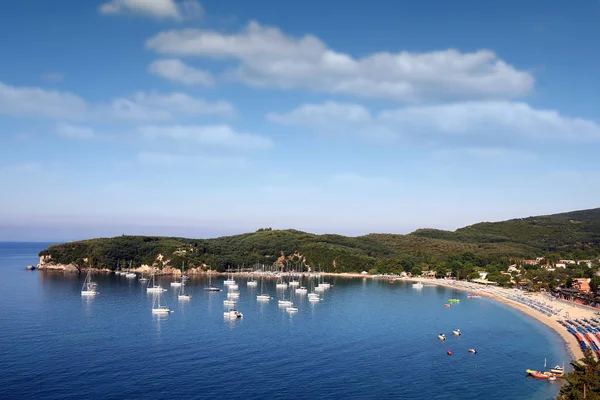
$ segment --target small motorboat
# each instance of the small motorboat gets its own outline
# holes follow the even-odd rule
[[[445,303],[447,304],[444,304],[445,307],[451,307],[451,304]]]
[[[528,369],[527,368],[526,372],[528,375],[534,377],[532,378],[541,379],[548,379],[549,377],[549,375],[542,373],[544,372]]]
[[[549,371],[551,372],[558,375],[563,375],[564,373],[564,368],[558,365],[556,366]]]
[[[455,329],[457,330],[453,330],[453,334],[457,336],[460,336],[461,334],[461,333],[460,329]]]
[[[236,310],[232,310],[224,312],[224,317],[226,318],[233,319],[242,318],[243,316],[244,315],[240,312]]]
[[[416,289],[422,289],[424,286],[422,282],[420,282],[412,284],[412,287]]]
[[[468,350],[470,353],[477,354],[477,350],[473,348],[469,348]]]
[[[446,338],[445,334],[442,333],[438,335],[438,339],[443,341],[447,339]]]

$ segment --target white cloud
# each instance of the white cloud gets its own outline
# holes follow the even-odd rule
[[[502,98],[527,95],[534,85],[534,79],[528,72],[520,71],[498,58],[494,52],[487,50],[465,53],[452,49],[423,53],[401,52],[397,53],[379,52],[356,58],[351,55],[337,52],[327,47],[325,43],[315,36],[292,37],[283,33],[278,28],[266,27],[252,21],[245,29],[238,33],[229,35],[209,30],[189,29],[165,31],[149,39],[145,45],[158,53],[183,56],[200,56],[218,59],[233,59],[239,62],[238,68],[228,73],[233,77],[249,85],[284,88],[306,88],[320,92],[405,101],[417,101],[431,99]]]
[[[88,114],[89,104],[78,96],[71,93],[52,90],[47,90],[35,87],[18,87],[10,86],[0,82],[0,113],[21,117],[28,117],[32,116],[56,118],[66,118],[70,119],[77,115]]]
[[[174,0],[111,0],[99,6],[99,12],[106,15],[123,14],[136,14],[158,19],[170,19],[179,21],[185,19],[198,18],[202,16],[204,12],[202,6],[195,0],[184,0],[177,2]]]
[[[547,140],[570,142],[589,142],[600,141],[600,125],[595,121],[565,116],[554,110],[536,109],[524,103],[504,101],[482,101],[478,102],[463,102],[429,106],[413,106],[384,111],[373,117],[362,106],[345,103],[330,103],[304,105],[287,113],[277,114],[273,113],[266,115],[270,121],[282,124],[312,127],[322,131],[327,131],[341,127],[352,127],[349,133],[368,135],[371,131],[377,136],[383,136],[410,139],[428,143],[449,142],[479,149],[481,154],[481,145],[511,143],[516,146],[525,140],[541,143]]]
[[[361,105],[328,101],[322,104],[309,104],[303,105],[287,113],[279,114],[275,113],[271,113],[266,116],[269,121],[285,125],[293,125],[313,127],[336,130],[354,126],[372,121],[370,111]]]
[[[88,127],[82,126],[73,125],[61,123],[57,125],[54,131],[57,135],[67,138],[74,139],[89,139],[94,138],[95,134],[94,130]]]
[[[140,152],[137,157],[138,162],[149,165],[156,165],[162,167],[191,167],[242,167],[247,165],[247,161],[245,159],[237,157],[222,157],[198,155],[194,156],[162,152]]]
[[[136,130],[145,138],[150,139],[167,139],[196,144],[202,146],[246,150],[260,150],[272,148],[273,143],[269,138],[261,136],[237,132],[227,125],[214,125],[202,126],[192,125],[188,126],[178,125],[173,126],[148,126],[140,127]]]
[[[213,78],[209,72],[190,67],[178,59],[164,59],[152,62],[148,68],[151,73],[167,79],[173,82],[180,83],[191,86],[192,85],[198,85],[209,86],[213,84]]]
[[[468,102],[431,106],[409,107],[381,113],[379,117],[380,122],[390,127],[394,127],[401,133],[417,134],[430,132],[438,138],[446,136],[451,138],[464,137],[476,138],[495,137],[512,138],[516,139],[525,138],[541,141],[548,139],[555,140],[578,141],[586,142],[600,140],[600,126],[594,121],[564,116],[553,110],[536,109],[523,102],[492,101],[490,102]]]
[[[223,101],[211,102],[182,93],[176,93],[163,94],[156,92],[138,92],[129,97],[122,97],[116,98],[106,103],[90,103],[73,93],[60,91],[51,91],[35,87],[18,87],[6,85],[0,82],[0,114],[21,117],[48,118],[66,121],[92,121],[112,122],[116,121],[129,122],[145,122],[170,120],[175,118],[209,116],[230,117],[236,112],[230,103]]]

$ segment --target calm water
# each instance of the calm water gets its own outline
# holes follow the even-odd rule
[[[293,316],[278,308],[276,299],[265,305],[258,304],[255,297],[257,289],[247,289],[245,281],[238,279],[241,294],[238,309],[245,314],[242,320],[228,322],[223,319],[225,292],[209,293],[203,290],[205,280],[193,280],[186,287],[193,296],[190,302],[179,303],[167,277],[161,283],[170,290],[162,296],[175,312],[165,317],[151,315],[152,295],[147,294],[138,281],[116,276],[97,276],[100,294],[92,299],[82,299],[80,293],[83,277],[23,270],[27,264],[37,264],[37,253],[48,244],[0,244],[0,296],[2,303],[0,318],[0,399],[67,399],[100,398],[112,399],[217,398],[287,398],[310,399],[321,398],[484,399],[551,399],[557,394],[559,384],[534,380],[523,376],[526,368],[542,368],[545,356],[551,365],[569,360],[558,337],[542,325],[507,307],[486,299],[466,300],[466,294],[442,288],[428,287],[418,291],[405,284],[358,279],[332,279],[333,287],[325,293],[323,301],[312,306],[305,297],[295,301],[300,311]],[[442,305],[451,297],[461,298],[461,304],[446,308]],[[443,344],[436,339],[439,332],[445,332],[449,339]],[[276,295],[275,281],[268,281],[269,293]],[[459,327],[464,334],[459,338],[453,337],[451,331]],[[466,352],[471,347],[479,349],[476,355]]]

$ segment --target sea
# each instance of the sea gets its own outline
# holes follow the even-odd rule
[[[255,299],[262,287],[248,288],[245,279],[235,277],[241,294],[236,308],[244,314],[240,320],[224,320],[226,290],[213,293],[205,291],[205,277],[191,278],[185,288],[193,297],[188,301],[178,301],[176,290],[170,287],[170,276],[159,279],[167,290],[161,299],[175,311],[165,316],[152,315],[152,297],[138,280],[114,275],[94,275],[99,295],[83,299],[80,293],[84,275],[25,270],[26,265],[38,263],[37,254],[49,243],[0,243],[0,399],[377,399],[555,399],[561,382],[540,381],[525,376],[525,369],[569,363],[569,356],[560,337],[546,326],[520,312],[488,298],[467,299],[467,293],[440,287],[413,288],[410,283],[358,278],[326,277],[332,286],[318,303],[309,303],[306,297],[291,296],[298,313],[290,314],[278,306],[277,299],[291,297],[289,292],[276,291],[276,280],[265,280],[265,288],[274,298],[264,305]],[[460,298],[460,303],[444,307],[449,298]],[[211,282],[222,288],[225,276]],[[445,333],[447,341],[438,340],[439,333]],[[458,337],[451,332],[459,328],[463,334]],[[469,348],[477,348],[477,354],[468,353]]]

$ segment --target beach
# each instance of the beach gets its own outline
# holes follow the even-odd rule
[[[361,278],[384,279],[415,282],[432,285],[441,286],[487,297],[512,307],[539,321],[552,329],[563,339],[566,349],[573,359],[579,359],[583,357],[583,352],[576,338],[570,333],[558,321],[562,319],[572,319],[595,318],[597,310],[589,309],[563,301],[553,301],[550,295],[538,292],[534,293],[525,292],[515,289],[508,289],[495,286],[487,286],[475,283],[445,279],[372,275],[368,275],[357,273],[326,273],[322,275],[352,278]],[[559,311],[557,314],[548,315],[516,300],[520,296],[524,296],[528,299]]]
[[[512,307],[543,323],[558,333],[564,341],[567,349],[570,354],[575,360],[583,357],[583,353],[576,338],[563,326],[557,321],[561,319],[576,319],[591,318],[595,317],[595,311],[586,309],[564,302],[552,301],[549,295],[541,293],[526,293],[522,291],[514,289],[508,289],[492,286],[486,286],[470,282],[441,279],[413,278],[400,278],[403,280],[418,282],[425,284],[433,284],[467,292],[490,298]],[[549,316],[513,299],[518,296],[526,296],[527,298],[554,308],[560,310],[559,314]]]

